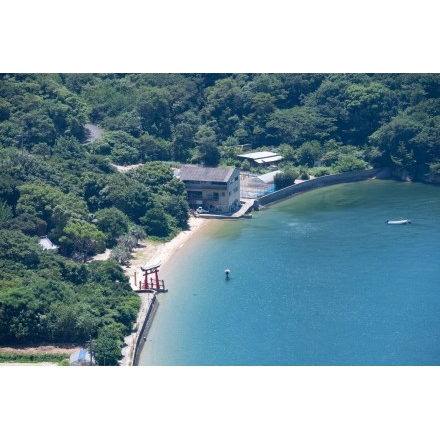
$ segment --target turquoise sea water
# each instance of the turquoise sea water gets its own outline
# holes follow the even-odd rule
[[[184,245],[161,272],[169,291],[158,296],[160,305],[140,359],[140,365],[272,365],[325,365],[440,365],[440,187],[415,183],[369,180],[357,183],[336,185],[311,191],[280,202],[254,214],[252,219],[214,222]],[[411,218],[411,225],[386,225],[386,219]],[[224,272],[227,267],[231,270],[230,280],[226,280]]]

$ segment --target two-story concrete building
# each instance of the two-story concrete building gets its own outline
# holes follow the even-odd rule
[[[212,213],[228,213],[236,211],[240,208],[240,173],[238,169],[230,167],[224,168],[212,168],[189,165],[184,165],[178,172],[177,177],[184,182],[187,190],[188,198],[188,202],[191,208],[196,209],[200,207]]]

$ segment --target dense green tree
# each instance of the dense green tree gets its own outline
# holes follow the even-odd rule
[[[36,235],[41,236],[46,234],[47,228],[47,222],[43,220],[37,216],[31,214],[23,213],[9,220],[5,225],[5,227],[11,230],[20,231],[27,235],[34,236]]]
[[[367,163],[363,160],[352,155],[341,154],[338,160],[334,165],[334,170],[339,173],[366,169]]]
[[[179,228],[186,228],[189,215],[189,206],[187,198],[187,194],[185,184],[180,180],[174,178],[167,183],[162,185],[154,199],[155,199],[155,204],[163,207],[164,211],[177,221],[175,222]]]
[[[250,161],[248,159],[244,159],[241,164],[241,170],[246,171],[250,171],[251,167]]]
[[[105,122],[106,128],[112,132],[115,131],[123,131],[136,138],[140,136],[142,129],[140,123],[139,118],[135,110],[130,110],[122,112],[118,115],[113,117],[106,117]]]
[[[124,288],[126,293],[130,292],[133,293],[127,280],[127,278],[120,266],[111,260],[105,261],[93,261],[87,264],[87,281],[93,281],[101,285],[106,285],[114,287],[116,282],[120,288]]]
[[[130,225],[128,233],[134,237],[135,237],[137,241],[136,244],[137,245],[139,241],[144,239],[147,238],[146,230],[139,225],[131,224],[133,225]]]
[[[388,123],[383,125],[369,137],[371,142],[378,146],[385,153],[385,160],[389,163],[398,163],[401,156],[401,154],[406,155],[406,147],[402,149],[402,145],[410,145],[411,141],[422,130],[422,124],[417,120],[411,116],[402,113],[395,117]]]
[[[108,155],[116,164],[124,165],[137,163],[140,159],[139,140],[122,130],[116,131],[105,131],[103,135],[98,139],[91,143],[90,148],[93,153],[96,154]]]
[[[290,186],[294,184],[296,179],[299,177],[299,173],[296,169],[290,168],[288,168],[279,173],[274,176],[274,183],[277,191],[288,186]]]
[[[143,134],[140,140],[140,156],[143,161],[156,161],[160,160],[163,161],[170,160],[171,156],[171,143],[165,140],[148,134]]]
[[[134,147],[125,145],[117,145],[112,149],[111,158],[112,162],[119,165],[124,166],[130,165],[139,162],[140,155],[138,149]]]
[[[137,99],[136,105],[141,124],[143,130],[151,135],[161,137],[165,139],[170,139],[171,135],[171,123],[170,119],[171,111],[171,105],[172,97],[168,90],[155,87],[142,88]]]
[[[0,225],[3,223],[7,222],[13,218],[13,212],[11,207],[4,201],[3,202],[0,198]]]
[[[16,203],[19,197],[19,192],[17,187],[19,183],[13,176],[13,174],[7,164],[4,164],[4,166],[0,166],[0,199],[4,200],[11,206],[15,206]]]
[[[385,86],[376,82],[372,82],[368,84],[354,84],[349,86],[346,91],[347,98],[345,102],[346,104],[348,123],[351,127],[349,131],[352,137],[347,141],[361,145],[367,141],[367,136],[373,133],[387,118],[388,112],[392,107],[392,96],[390,90]]]
[[[295,151],[293,147],[291,145],[287,144],[281,144],[279,148],[280,155],[284,156],[283,157],[283,161],[288,162],[294,162],[296,159]]]
[[[325,116],[321,116],[315,109],[307,107],[302,107],[298,106],[290,109],[280,110],[276,110],[270,118],[266,125],[268,133],[267,134],[272,141],[278,145],[282,143],[286,143],[294,146],[298,146],[305,142],[313,140],[324,141],[329,138],[336,128],[333,119]]]
[[[200,127],[195,136],[195,143],[198,149],[198,159],[206,166],[218,166],[220,159],[220,152],[217,143],[217,138],[214,130],[210,127],[205,125],[205,126]]]
[[[429,172],[427,173],[427,177],[436,183],[440,183],[440,162],[435,162],[429,165]]]
[[[114,260],[120,264],[125,264],[130,260],[132,256],[130,251],[124,246],[122,245],[118,245],[112,249],[110,254],[110,258]]]
[[[157,161],[153,161],[145,164],[127,172],[127,176],[148,187],[151,191],[155,192],[164,185],[169,183],[173,178],[173,171],[170,165],[168,164]]]
[[[37,239],[31,239],[18,231],[13,231],[4,229],[0,229],[0,253],[3,263],[10,261],[9,266],[17,268],[18,270],[23,268],[36,269],[40,262],[41,254],[40,247],[37,242]]]
[[[121,357],[122,342],[120,340],[120,331],[112,326],[106,326],[100,330],[97,339],[93,343],[92,350],[95,358],[98,365],[103,366],[114,366],[118,365],[118,361]]]
[[[120,210],[114,207],[110,207],[99,210],[95,213],[96,223],[97,228],[106,234],[106,246],[111,247],[116,243],[116,239],[120,236],[128,231],[129,220],[127,216]]]
[[[133,222],[137,223],[151,204],[151,191],[147,186],[133,178],[128,174],[119,173],[108,176],[105,187],[100,191],[98,204],[101,208],[114,207],[125,213]]]
[[[60,236],[64,227],[70,219],[83,220],[87,218],[88,212],[86,202],[74,195],[66,194],[58,189],[48,185],[40,183],[24,184],[19,187],[20,197],[17,203],[16,211],[17,215],[26,214],[37,217],[46,222],[49,229],[53,229],[53,233],[58,237]]]
[[[103,250],[106,236],[95,225],[82,220],[76,221],[70,220],[64,229],[64,236],[59,240],[64,243],[71,243],[73,246],[74,252],[79,261],[86,262],[90,252],[98,252]]]
[[[32,341],[38,339],[38,316],[39,304],[29,288],[21,287],[17,287],[3,292],[0,296],[0,340],[7,341],[19,341],[28,340]]]
[[[10,103],[6,100],[2,98],[0,98],[0,121],[4,121],[9,119],[10,113],[11,111],[11,107]]]
[[[115,117],[128,108],[133,106],[135,99],[135,93],[125,88],[122,90],[117,86],[118,82],[117,80],[97,78],[93,81],[89,81],[89,84],[82,88],[82,95],[91,108],[90,115],[92,122],[96,123],[105,122],[106,119],[110,117]]]
[[[172,146],[172,159],[175,160],[185,162],[190,156],[190,149],[194,147],[195,142],[194,137],[198,127],[186,122],[181,122],[175,126],[173,135],[174,135]]]
[[[296,154],[298,162],[302,165],[306,165],[310,167],[313,167],[316,160],[320,157],[322,153],[322,149],[320,143],[317,141],[310,141],[302,144],[300,148],[297,150]]]
[[[145,215],[140,219],[141,224],[145,226],[146,231],[149,236],[166,237],[170,234],[171,230],[169,223],[169,218],[166,213],[163,207],[159,206],[155,206],[147,211]]]
[[[234,77],[228,77],[217,80],[214,85],[206,89],[206,106],[205,110],[208,120],[215,120],[218,125],[217,133],[216,134],[220,139],[224,139],[235,131],[240,120],[240,117],[243,113],[243,98],[242,91],[240,86]]]
[[[80,303],[63,300],[65,301],[55,301],[50,304],[47,314],[47,320],[48,332],[54,339],[55,335],[59,341],[70,342],[77,340],[78,336],[78,323],[79,309],[81,308]],[[81,333],[81,340],[84,336],[83,331]]]
[[[138,239],[133,235],[127,233],[123,233],[120,237],[119,236],[117,241],[119,246],[125,248],[130,252],[136,247]]]

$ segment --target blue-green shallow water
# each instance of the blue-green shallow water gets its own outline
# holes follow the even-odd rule
[[[160,305],[140,359],[140,365],[292,365],[440,365],[440,187],[389,181],[371,180],[317,189],[275,204],[260,212],[254,212],[251,220],[217,221],[185,245],[161,273],[170,292],[159,295]],[[412,224],[394,226],[385,224],[386,219],[411,218]],[[228,267],[231,271],[230,281],[226,281],[224,271]]]

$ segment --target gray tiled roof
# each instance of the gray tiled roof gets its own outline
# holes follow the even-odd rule
[[[228,182],[229,179],[234,171],[234,168],[213,168],[185,165],[180,170],[178,177],[182,180],[203,181]]]

